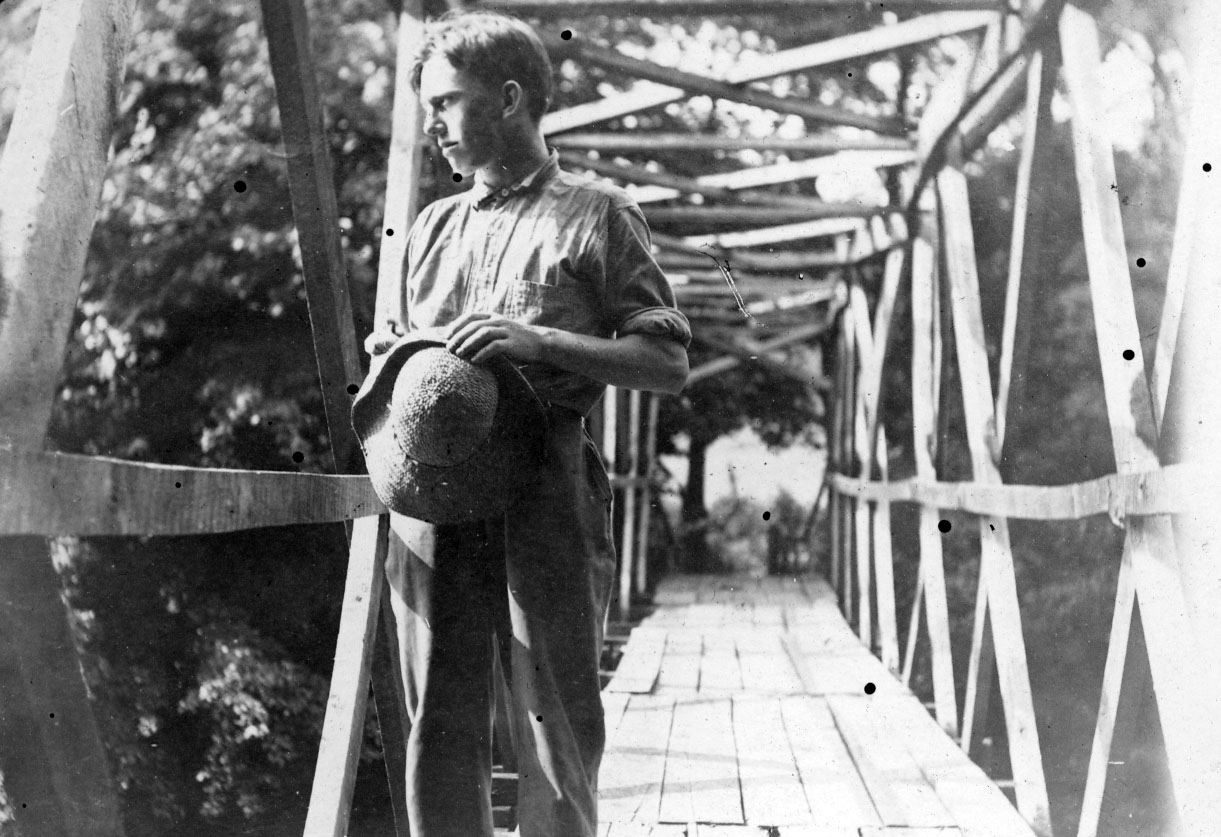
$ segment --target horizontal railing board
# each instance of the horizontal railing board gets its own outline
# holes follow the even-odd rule
[[[912,502],[945,510],[955,510],[984,515],[1037,520],[1057,520],[1078,519],[1099,514],[1109,514],[1118,521],[1133,515],[1175,514],[1204,509],[1211,494],[1207,487],[1217,488],[1218,479],[1191,465],[1181,464],[1133,474],[1115,474],[1085,482],[1055,486],[1001,485],[966,482],[935,482],[913,479],[891,482],[866,481],[839,474],[829,475],[831,486],[838,493],[869,501]]]
[[[294,524],[335,522],[384,513],[386,509],[376,496],[367,476],[339,476],[299,473],[183,467],[59,453],[0,451],[0,535],[154,536],[207,534]]]

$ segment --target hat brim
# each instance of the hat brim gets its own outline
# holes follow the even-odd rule
[[[490,518],[505,511],[537,475],[542,462],[547,411],[515,365],[507,358],[500,355],[485,365],[498,379],[497,409],[490,432],[471,457],[456,466],[442,467],[427,465],[412,458],[399,446],[388,420],[391,396],[396,378],[408,358],[421,349],[445,344],[435,332],[415,332],[400,339],[383,355],[375,358],[369,374],[352,402],[352,424],[364,452],[368,472],[376,494],[394,512],[429,522],[443,524]]]

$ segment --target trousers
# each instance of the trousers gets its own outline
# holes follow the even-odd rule
[[[504,515],[470,524],[436,525],[395,515],[386,569],[396,619],[410,730],[407,746],[407,805],[412,837],[492,837],[491,797],[492,729],[494,714],[494,661],[499,657],[510,687],[510,714],[518,766],[518,818],[521,837],[595,837],[597,825],[597,774],[606,738],[598,672],[604,621],[616,566],[611,526],[611,490],[600,457],[576,412],[552,407],[540,475]]]

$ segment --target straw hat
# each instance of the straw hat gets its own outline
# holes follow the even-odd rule
[[[369,475],[377,495],[395,512],[434,523],[451,523],[492,517],[504,511],[538,472],[543,453],[543,436],[547,419],[543,406],[512,361],[502,356],[485,365],[475,365],[450,353],[436,332],[417,332],[400,339],[387,353],[375,358],[369,374],[354,399],[351,420],[364,451]]]

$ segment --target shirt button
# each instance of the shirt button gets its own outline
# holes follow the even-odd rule
[[[502,189],[499,194],[503,197],[508,197],[509,193],[508,189]]]

